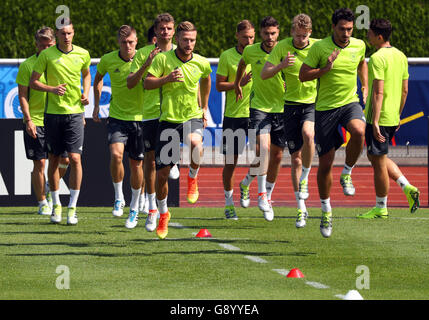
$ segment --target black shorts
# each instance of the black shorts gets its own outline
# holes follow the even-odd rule
[[[382,143],[375,139],[373,133],[373,128],[372,124],[367,123],[366,128],[365,135],[365,139],[367,147],[367,154],[378,156],[379,155],[384,155],[388,153],[388,149],[389,143],[395,135],[398,126],[380,126],[380,132],[386,139],[384,143]]]
[[[240,155],[243,151],[246,145],[246,139],[248,131],[249,123],[249,117],[240,118],[236,118],[224,117],[223,121],[222,130],[222,153],[225,155]]]
[[[284,106],[284,124],[285,136],[290,155],[294,153],[302,148],[303,144],[302,128],[305,121],[313,122],[314,124],[315,118],[315,104],[289,104],[286,102]]]
[[[319,157],[327,153],[333,148],[338,149],[344,142],[339,126],[346,128],[349,121],[356,119],[360,119],[361,121],[366,122],[364,114],[360,104],[356,102],[337,108],[324,111],[315,111],[315,137],[316,147]]]
[[[109,145],[115,143],[123,143],[125,148],[128,153],[129,158],[136,160],[143,160],[144,156],[143,137],[142,121],[126,121],[113,118],[109,117],[107,121],[108,137],[108,141]]]
[[[157,170],[167,166],[172,166],[180,162],[180,143],[184,142],[184,137],[192,133],[201,135],[203,137],[204,124],[202,118],[188,120],[184,123],[173,123],[165,121],[159,122],[157,134],[157,139],[155,151],[155,161]]]
[[[271,138],[271,143],[282,148],[287,146],[284,129],[284,117],[283,113],[270,113],[264,112],[258,109],[250,108],[250,117],[249,130],[256,130],[256,136],[263,134],[269,133]]]
[[[47,159],[48,155],[46,142],[45,135],[45,130],[43,126],[36,126],[36,131],[37,137],[35,138],[31,137],[27,132],[25,124],[23,132],[25,150],[27,159],[36,161],[37,160]],[[66,151],[60,156],[67,159],[68,155]]]
[[[157,136],[157,132],[159,123],[159,119],[153,119],[151,120],[143,121],[143,132],[144,150],[145,152],[154,151],[156,146]]]
[[[45,138],[45,131],[43,126],[36,126],[36,131],[37,137],[35,138],[31,137],[27,132],[25,123],[23,132],[24,131],[23,135],[24,139],[24,145],[27,159],[32,160],[38,160],[47,159],[48,155],[47,150]]]
[[[65,152],[82,154],[84,138],[84,113],[62,115],[62,114],[45,114],[44,121],[46,142],[48,152],[57,156],[61,155]]]

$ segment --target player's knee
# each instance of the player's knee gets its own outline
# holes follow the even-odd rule
[[[307,131],[303,131],[303,140],[304,144],[309,145],[310,145],[314,143],[314,130],[305,130]]]
[[[299,156],[299,152],[298,152],[294,154],[293,154],[291,158],[291,162],[292,166],[296,168],[297,167],[301,166],[302,164],[302,160],[300,154]]]
[[[365,126],[355,126],[351,128],[349,132],[352,138],[357,139],[363,140],[365,137]]]
[[[81,155],[76,153],[70,153],[69,156],[70,165],[75,166],[80,164],[81,162]]]
[[[34,163],[34,166],[33,171],[39,173],[43,173],[45,169],[45,160],[43,159],[39,160],[36,160],[32,163]]]

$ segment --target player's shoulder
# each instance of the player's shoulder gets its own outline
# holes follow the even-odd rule
[[[143,47],[138,49],[136,53],[144,55],[146,55],[152,51],[154,48],[155,50],[155,44],[148,44],[150,45],[143,46]]]
[[[197,53],[193,53],[193,60],[194,60],[202,64],[210,64],[209,60],[205,57]]]
[[[37,59],[37,54],[34,54],[26,59],[20,64],[19,68],[22,69],[28,68],[32,68],[32,64],[33,66]]]
[[[230,48],[229,48],[221,52],[220,57],[227,57],[233,54],[235,53],[233,52],[237,52],[237,51],[236,47],[232,47]]]
[[[248,54],[252,54],[259,53],[261,51],[261,47],[262,43],[260,42],[249,45],[248,45],[244,48],[243,53],[243,55]]]
[[[101,57],[100,61],[110,61],[117,58],[119,55],[119,50],[115,50],[110,52],[109,52],[105,54]]]
[[[79,46],[75,45],[73,45],[73,50],[76,54],[77,53],[84,55],[89,55],[89,51]]]
[[[354,38],[356,37],[351,37],[350,40],[350,44],[353,46],[359,47],[366,48],[366,44],[365,43],[362,39]]]
[[[321,41],[323,39],[315,38],[309,38],[310,45],[313,45],[317,42]]]

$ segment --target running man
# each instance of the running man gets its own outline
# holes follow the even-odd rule
[[[154,30],[157,42],[154,44],[148,45],[138,50],[131,66],[130,72],[127,79],[127,85],[129,89],[136,88],[142,92],[143,96],[143,136],[145,157],[144,166],[144,173],[146,185],[146,192],[148,200],[148,214],[145,225],[147,231],[151,232],[155,230],[159,213],[157,207],[155,189],[156,170],[155,161],[155,149],[157,141],[157,131],[159,123],[160,113],[160,89],[152,90],[146,90],[141,83],[146,76],[153,60],[156,55],[161,52],[173,51],[176,47],[172,42],[175,32],[174,28],[175,24],[174,18],[168,13],[164,13],[159,15],[155,18],[154,25]],[[177,170],[177,166],[173,167]],[[141,196],[146,198],[146,195]]]
[[[309,197],[308,188],[308,179],[314,154],[314,124],[315,104],[317,93],[317,80],[302,82],[299,79],[299,70],[311,47],[318,40],[310,38],[312,31],[312,22],[310,17],[305,14],[299,14],[293,18],[291,32],[292,37],[289,37],[279,42],[272,51],[261,73],[262,80],[269,79],[281,71],[284,77],[286,85],[286,90],[284,96],[285,103],[284,108],[284,125],[286,138],[289,151],[291,155],[291,173],[292,183],[298,207],[298,212],[296,222],[296,227],[299,228],[305,227],[308,214],[305,203],[305,200]]]
[[[409,205],[410,212],[414,213],[419,207],[419,190],[410,184],[399,168],[388,156],[388,149],[389,143],[400,126],[400,116],[404,108],[408,91],[408,59],[400,50],[390,45],[390,37],[393,29],[390,21],[383,19],[375,19],[371,21],[368,33],[368,41],[378,50],[371,57],[368,64],[369,84],[369,96],[366,104],[365,113],[367,121],[366,133],[367,155],[372,165],[374,172],[374,180],[376,195],[376,206],[367,213],[358,215],[358,218],[372,219],[388,217],[387,200],[389,189],[389,178],[395,180],[406,195]]]
[[[43,215],[51,215],[52,211],[52,198],[45,175],[45,161],[48,157],[45,135],[44,122],[44,111],[46,100],[46,93],[44,92],[29,89],[29,85],[32,71],[37,58],[42,51],[56,44],[54,32],[50,27],[43,27],[35,33],[36,53],[27,59],[20,65],[17,76],[16,81],[18,85],[18,91],[20,104],[23,115],[23,121],[25,125],[24,134],[24,143],[27,159],[33,160],[33,169],[31,177],[33,188],[38,204],[38,214]],[[69,160],[65,152],[60,159],[59,170],[60,179],[67,171]],[[46,83],[43,74],[39,81]]]
[[[114,216],[119,217],[123,215],[123,209],[125,205],[123,190],[124,169],[123,162],[124,151],[128,152],[130,175],[130,181],[132,194],[128,218],[125,223],[125,227],[133,228],[138,224],[139,201],[141,190],[144,186],[143,180],[142,162],[144,156],[142,118],[143,95],[140,88],[128,89],[126,82],[136,51],[135,49],[138,41],[136,31],[132,26],[123,25],[118,29],[117,38],[119,49],[103,55],[98,64],[93,86],[94,94],[94,105],[93,118],[95,122],[100,122],[99,115],[99,103],[103,85],[103,78],[108,72],[111,80],[111,97],[109,112],[109,117],[107,121],[108,141],[111,156],[110,163],[110,171],[115,194],[114,208],[112,212]]]
[[[164,239],[168,233],[168,223],[170,215],[167,205],[168,187],[168,179],[170,168],[180,160],[180,142],[184,140],[191,148],[191,161],[188,179],[188,202],[195,203],[198,198],[197,176],[203,151],[203,130],[206,126],[208,107],[208,102],[211,85],[211,69],[209,61],[205,58],[193,52],[195,47],[197,36],[197,30],[191,22],[186,21],[180,23],[176,29],[176,37],[177,48],[157,55],[150,66],[147,77],[144,81],[144,87],[148,90],[162,88],[161,116],[157,134],[158,138],[155,151],[156,159],[156,196],[160,217],[158,226],[156,231],[159,238]],[[200,88],[201,106],[198,105],[199,88]]]
[[[70,19],[63,19],[63,25],[57,25],[56,35],[57,39],[57,45],[44,50],[40,53],[34,66],[30,82],[30,88],[36,90],[47,92],[47,102],[44,121],[49,158],[48,173],[48,179],[53,201],[53,211],[51,217],[51,222],[60,224],[62,217],[62,208],[59,195],[59,166],[61,155],[67,150],[70,161],[70,175],[69,179],[70,197],[67,214],[67,224],[76,225],[78,221],[76,207],[82,180],[82,171],[81,154],[83,150],[84,134],[84,106],[89,104],[89,92],[91,84],[91,76],[89,70],[91,61],[88,51],[78,46],[72,44],[74,33],[74,28]],[[42,83],[40,79],[43,74],[47,75],[46,84]],[[81,92],[81,80],[83,85],[83,92]]]
[[[243,56],[239,63],[237,74],[234,85],[237,100],[243,98],[241,83],[247,65],[251,65],[253,84],[250,99],[250,112],[249,137],[250,143],[256,145],[256,157],[246,176],[241,182],[240,186],[242,190],[241,194],[248,195],[250,184],[257,174],[258,186],[258,206],[267,221],[271,221],[275,218],[271,203],[271,196],[280,167],[284,149],[286,144],[283,121],[284,97],[284,82],[280,73],[267,80],[262,80],[261,72],[271,52],[276,45],[279,34],[279,23],[273,17],[269,16],[263,19],[260,24],[260,35],[263,41],[246,47],[243,52]],[[254,135],[256,132],[256,140]]]
[[[354,25],[354,14],[350,9],[342,8],[335,11],[332,17],[332,24],[333,34],[313,44],[301,68],[299,77],[302,82],[319,79],[318,92],[316,103],[315,122],[315,133],[316,147],[319,157],[319,166],[317,174],[317,180],[322,210],[322,217],[320,227],[321,234],[325,237],[330,237],[332,232],[332,210],[330,202],[330,194],[332,182],[332,169],[336,151],[343,143],[343,139],[338,130],[339,124],[347,130],[351,136],[346,148],[346,156],[345,163],[340,180],[345,195],[351,196],[355,194],[355,189],[352,183],[351,176],[352,170],[362,151],[365,137],[365,117],[362,110],[357,93],[357,74],[362,85],[363,98],[365,103],[367,94],[367,64],[365,60],[365,43],[361,40],[351,37]]]
[[[216,89],[220,92],[226,92],[226,96],[224,116],[222,125],[223,131],[223,140],[222,153],[225,155],[223,173],[222,172],[225,198],[225,215],[227,219],[238,220],[235,209],[233,198],[233,176],[239,155],[244,151],[249,122],[249,101],[252,84],[251,77],[251,66],[247,65],[241,84],[243,91],[243,99],[237,102],[235,98],[234,85],[238,64],[242,56],[243,51],[246,46],[254,44],[255,32],[253,24],[248,20],[244,20],[239,22],[236,28],[236,33],[237,45],[225,51],[220,55],[216,77]],[[244,208],[249,206],[249,195],[241,196],[241,204]]]

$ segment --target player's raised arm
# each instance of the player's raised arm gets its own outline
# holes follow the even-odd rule
[[[39,81],[41,74],[38,73],[34,71],[33,72],[30,79],[30,89],[46,92],[55,94],[61,96],[65,94],[66,90],[66,83],[62,84],[59,85],[55,87],[44,84],[43,83]]]
[[[310,81],[317,79],[321,77],[332,69],[333,67],[334,62],[337,58],[340,53],[340,50],[335,48],[334,50],[328,58],[326,66],[322,68],[312,68],[306,64],[304,63],[302,64],[299,75],[299,78],[301,82]]]
[[[144,87],[147,91],[148,90],[156,89],[161,87],[165,84],[171,82],[183,82],[183,74],[181,70],[180,69],[176,69],[166,76],[161,77],[159,78],[149,73],[147,75],[144,81]]]
[[[264,66],[261,72],[261,78],[264,80],[271,78],[277,74],[277,73],[286,68],[291,66],[295,64],[295,59],[294,55],[289,52],[288,51],[288,55],[277,65],[275,65],[267,61]]]
[[[127,85],[128,89],[131,89],[135,87],[139,82],[142,78],[145,72],[150,66],[151,65],[154,58],[161,50],[160,48],[156,47],[156,48],[152,50],[145,62],[140,69],[138,69],[136,73],[131,72],[127,78]]]

